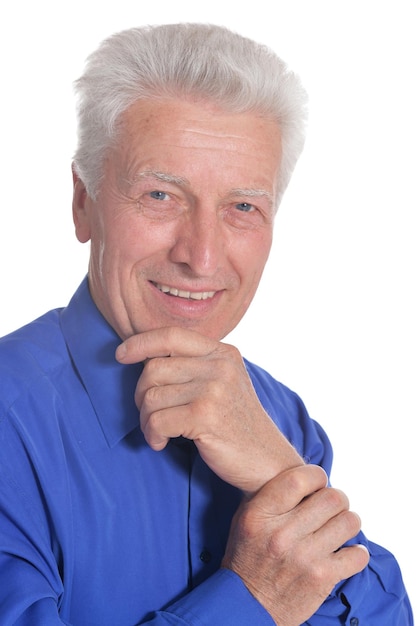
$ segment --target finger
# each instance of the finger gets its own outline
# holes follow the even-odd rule
[[[186,406],[178,406],[167,409],[162,409],[158,411],[154,411],[150,414],[145,414],[141,413],[140,418],[141,429],[148,444],[154,450],[159,451],[165,448],[171,438],[176,438],[182,436],[191,440],[195,439],[197,435],[193,431],[190,421],[187,417],[188,411]]]
[[[177,383],[159,385],[155,385],[142,389],[138,384],[135,394],[135,402],[139,410],[142,419],[147,419],[150,414],[163,409],[170,409],[179,406],[188,405],[194,401],[194,392],[192,386],[185,384],[182,381]]]
[[[157,357],[164,357],[181,355],[190,357],[209,354],[215,350],[219,345],[217,341],[204,336],[197,332],[188,329],[173,327],[160,328],[162,329],[151,330],[131,336],[118,346],[116,353],[116,359],[125,364],[140,362]]]
[[[324,487],[316,491],[304,500],[297,510],[297,522],[300,528],[303,527],[304,531],[314,533],[323,527],[328,521],[344,512],[349,510],[349,501],[345,493],[340,490],[329,487]],[[340,542],[334,549],[340,546],[344,542]],[[357,530],[351,537],[358,532],[359,528]]]
[[[347,542],[357,536],[361,528],[361,520],[358,514],[353,511],[345,510],[325,522],[318,530],[314,532],[314,540],[320,544],[323,550],[329,553],[336,552]]]
[[[183,385],[190,382],[194,379],[196,367],[195,360],[191,361],[187,358],[180,357],[166,358],[155,357],[147,362],[139,379],[135,394],[135,402],[139,409],[142,410],[145,396],[147,396],[147,403],[150,404],[159,396],[159,402],[163,400],[162,391],[162,387],[174,385]],[[166,397],[167,407],[182,403],[181,399],[170,392]],[[155,404],[155,409],[163,407],[159,404]],[[178,393],[178,388],[174,393]]]
[[[330,561],[339,573],[338,576],[339,580],[347,579],[363,570],[368,565],[370,557],[368,550],[364,545],[358,544],[349,546],[342,548],[333,554]]]

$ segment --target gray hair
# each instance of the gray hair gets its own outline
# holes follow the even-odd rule
[[[83,181],[91,198],[96,198],[102,176],[106,150],[117,140],[118,122],[122,113],[139,99],[194,96],[211,101],[226,110],[238,113],[251,112],[270,118],[278,124],[281,133],[282,159],[278,183],[278,205],[304,146],[307,96],[298,78],[273,51],[224,27],[207,24],[182,23],[134,28],[117,33],[102,42],[98,49],[88,57],[84,73],[75,83],[78,100],[78,146],[74,158],[74,170]]]

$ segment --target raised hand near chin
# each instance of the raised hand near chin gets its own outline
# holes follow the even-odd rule
[[[305,464],[265,412],[256,395],[239,352],[233,347],[182,328],[163,328],[132,336],[119,346],[116,355],[121,363],[145,362],[144,369],[137,385],[135,399],[140,412],[140,424],[147,441],[154,450],[162,450],[172,437],[183,436],[194,441],[202,457],[211,469],[224,480],[244,491],[246,495],[233,520],[223,565],[237,573],[251,592],[280,626],[298,626],[313,615],[339,581],[353,575],[365,567],[370,556],[362,546],[340,547],[359,532],[360,521],[357,515],[349,511],[348,499],[341,491],[327,487],[327,476],[321,468]]]
[[[162,450],[171,438],[181,436],[194,441],[202,457],[210,468],[225,481],[239,488],[249,495],[253,494],[271,479],[285,469],[303,464],[302,460],[265,412],[256,395],[240,354],[236,348],[183,328],[171,327],[146,332],[129,337],[117,350],[116,357],[122,363],[146,362],[137,386],[135,400],[140,412],[140,424],[147,442],[155,450]]]

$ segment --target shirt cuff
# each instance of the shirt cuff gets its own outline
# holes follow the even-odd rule
[[[221,569],[165,611],[171,613],[182,619],[185,623],[195,626],[216,626],[226,623],[230,626],[274,626],[274,622],[269,614],[248,590],[239,576],[230,570],[226,569]]]

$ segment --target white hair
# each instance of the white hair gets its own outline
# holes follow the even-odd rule
[[[282,161],[278,183],[278,204],[285,190],[304,145],[307,97],[299,79],[275,53],[267,47],[217,25],[182,23],[134,28],[117,33],[102,42],[98,49],[88,57],[84,73],[75,83],[78,100],[78,146],[74,158],[75,171],[83,181],[90,196],[95,199],[101,181],[106,150],[117,138],[118,121],[123,113],[137,100],[144,99],[191,96],[205,99],[231,112],[252,112],[275,121],[280,129],[282,148]]]

